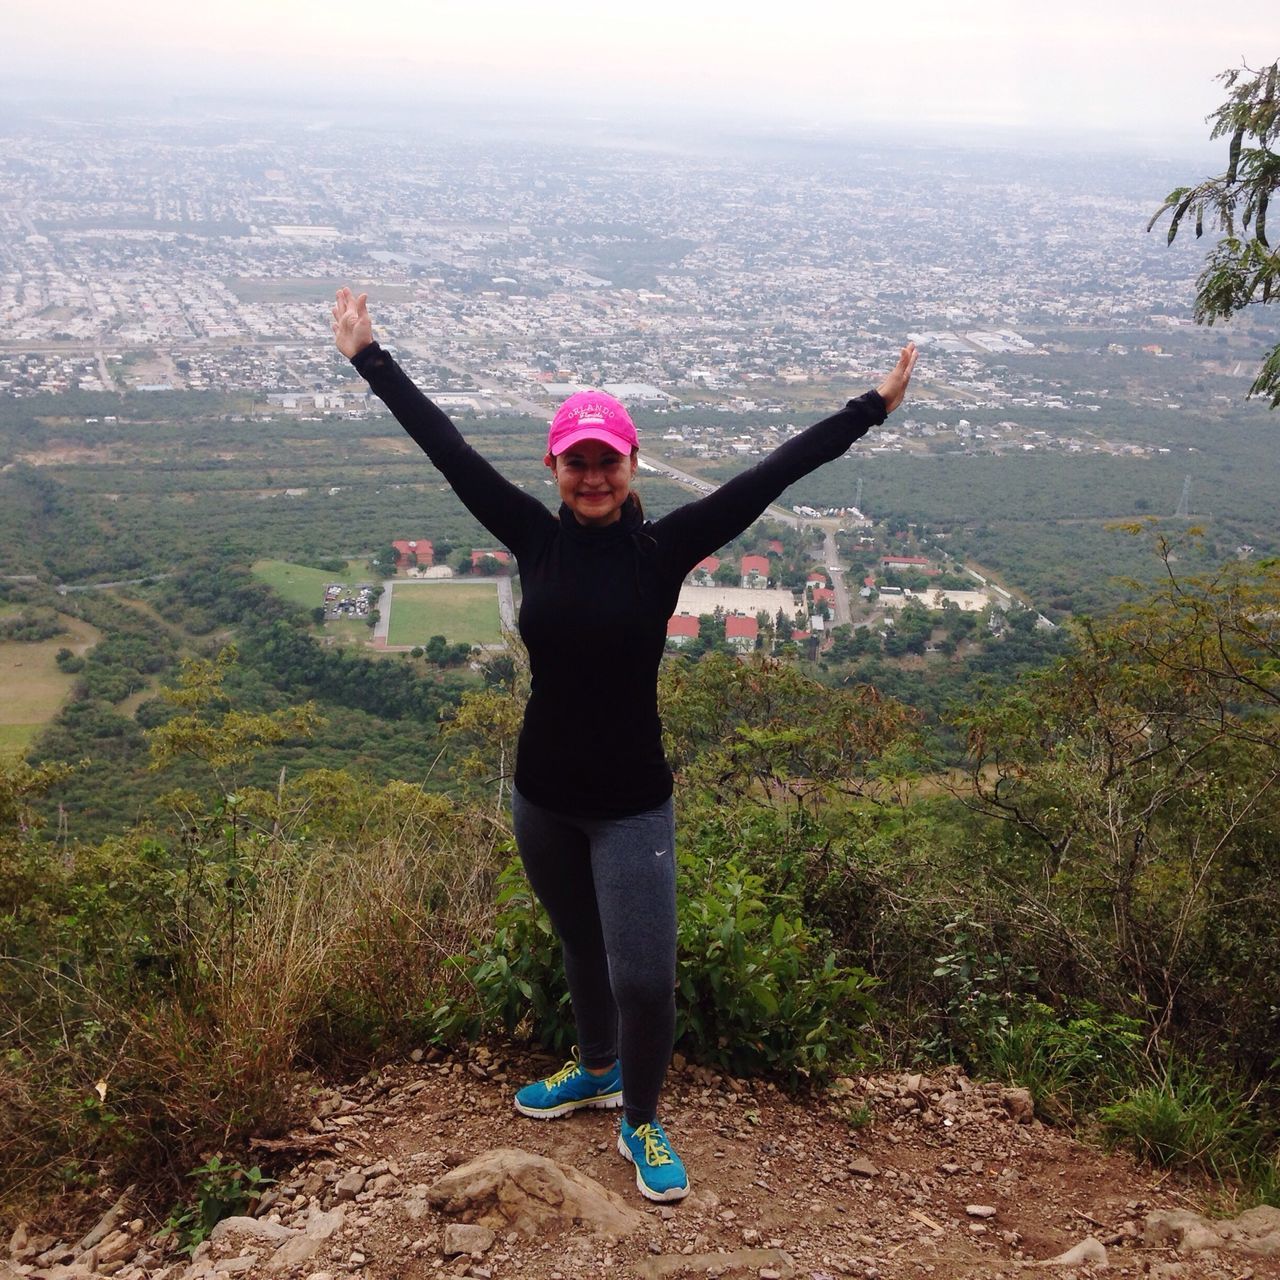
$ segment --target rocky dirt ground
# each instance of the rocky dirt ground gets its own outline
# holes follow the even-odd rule
[[[1258,1209],[1228,1221],[1201,1218],[1195,1190],[1074,1141],[1036,1119],[1026,1092],[972,1082],[955,1069],[931,1076],[894,1074],[843,1080],[818,1098],[792,1100],[767,1083],[740,1081],[676,1062],[664,1100],[663,1122],[690,1170],[694,1193],[678,1204],[655,1206],[638,1196],[631,1168],[616,1151],[617,1112],[586,1111],[550,1123],[524,1119],[511,1109],[512,1088],[561,1064],[514,1051],[480,1046],[451,1058],[420,1055],[342,1088],[299,1087],[310,1121],[291,1135],[259,1146],[279,1178],[250,1216],[224,1221],[191,1260],[178,1253],[125,1195],[85,1238],[60,1240],[16,1226],[0,1280],[152,1279],[421,1280],[458,1275],[480,1280],[578,1280],[590,1277],[707,1277],[797,1280],[1011,1277],[1038,1270],[1064,1278],[1107,1270],[1118,1275],[1254,1280],[1280,1279],[1280,1210]]]

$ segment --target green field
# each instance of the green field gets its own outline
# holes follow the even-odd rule
[[[443,635],[450,643],[497,644],[502,640],[496,588],[491,583],[423,582],[395,584],[388,636],[388,645],[422,645],[433,635]]]
[[[378,579],[373,574],[365,560],[349,560],[345,571],[336,573],[278,560],[259,560],[252,565],[253,574],[264,582],[283,598],[308,610],[323,604],[325,588],[329,583],[340,582],[351,588],[361,583],[377,583]]]
[[[54,718],[71,691],[76,677],[59,671],[55,661],[56,652],[65,647],[81,654],[98,640],[98,632],[88,624],[66,617],[67,633],[38,643],[0,642],[0,754],[23,752],[45,724]]]

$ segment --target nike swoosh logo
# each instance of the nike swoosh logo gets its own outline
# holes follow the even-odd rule
[[[666,854],[667,850],[664,849],[655,851],[655,856],[660,857]]]

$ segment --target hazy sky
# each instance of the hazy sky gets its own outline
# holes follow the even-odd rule
[[[329,0],[225,0],[193,5],[157,0],[0,0],[9,83],[28,89],[77,85],[304,94],[330,103],[335,117],[357,120],[367,103],[424,95],[535,105],[550,102],[605,114],[637,115],[658,105],[695,115],[742,116],[787,125],[837,126],[864,121],[897,125],[991,125],[1050,130],[1118,132],[1167,143],[1204,139],[1203,117],[1222,99],[1213,75],[1244,60],[1255,66],[1280,56],[1280,7],[1275,0],[1240,0],[1212,5],[1200,0],[925,0],[864,4],[854,0],[646,0],[385,0],[342,4]]]

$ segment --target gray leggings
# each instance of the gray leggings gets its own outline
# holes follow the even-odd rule
[[[605,1067],[620,1059],[626,1117],[633,1126],[655,1120],[659,1096],[671,1054],[675,1024],[676,891],[673,801],[653,809],[618,819],[577,818],[542,808],[513,791],[514,834],[528,878],[560,937],[582,1061],[587,1067]]]

